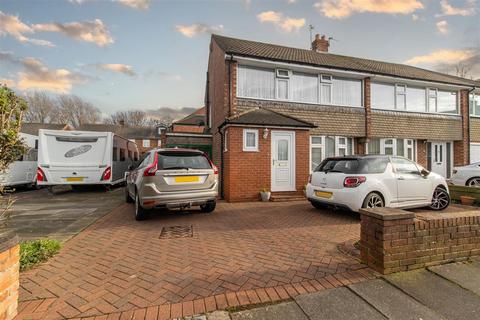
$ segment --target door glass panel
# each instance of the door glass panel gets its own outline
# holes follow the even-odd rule
[[[435,148],[434,154],[435,162],[438,162],[438,147],[435,143],[434,150]]]
[[[288,159],[288,140],[279,140],[277,144],[278,160],[281,161],[287,161]]]
[[[440,160],[439,160],[442,164],[443,160],[443,145],[440,145],[439,148],[439,156]]]
[[[397,139],[397,155],[400,156],[404,156],[404,140],[402,139]]]

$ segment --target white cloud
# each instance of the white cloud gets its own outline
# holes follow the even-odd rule
[[[100,19],[96,19],[91,21],[64,23],[52,22],[54,23],[36,24],[32,25],[32,27],[35,31],[48,32],[58,32],[76,40],[95,43],[97,45],[103,47],[112,44],[114,41],[110,34],[108,29]]]
[[[44,90],[59,93],[69,93],[74,83],[84,83],[88,80],[84,75],[64,69],[50,69],[39,60],[31,57],[23,58],[16,58],[11,53],[5,52],[0,52],[0,61],[4,61],[21,67],[23,71],[19,71],[17,75],[18,79],[16,80],[10,80],[10,83],[20,90],[35,89]]]
[[[373,13],[400,14],[410,14],[419,9],[423,9],[424,7],[422,3],[418,0],[404,0],[400,1],[392,0],[322,0],[314,4],[314,7],[322,14],[327,17],[335,19],[341,19],[346,18],[356,13],[364,13],[368,12]]]
[[[444,49],[440,49],[425,55],[416,56],[404,62],[410,64],[417,65],[421,64],[428,65],[445,64],[452,65],[457,63],[461,61],[467,60],[475,56],[475,52],[472,50],[460,50]]]
[[[37,45],[50,47],[55,46],[50,42],[45,40],[28,38],[25,34],[31,34],[35,31],[28,25],[24,23],[20,20],[18,16],[9,15],[4,13],[0,10],[0,36],[4,36],[9,35],[19,41],[23,43],[31,43]]]
[[[271,23],[284,31],[289,32],[297,31],[305,25],[306,20],[303,18],[291,18],[286,16],[282,13],[273,11],[266,11],[257,15],[258,20],[263,23]]]
[[[441,0],[440,2],[442,13],[442,14],[436,16],[453,16],[451,15],[469,16],[474,15],[476,12],[476,0],[466,0],[465,6],[463,7],[454,7],[448,3],[448,0]]]
[[[104,70],[106,70],[115,72],[122,73],[129,76],[135,76],[136,74],[133,69],[132,66],[123,64],[99,64],[98,67]]]
[[[0,86],[6,86],[10,88],[15,87],[15,85],[16,85],[14,80],[10,79],[2,78],[0,78]]]
[[[187,37],[192,38],[198,35],[202,34],[221,33],[223,30],[223,25],[213,26],[208,25],[201,23],[194,23],[196,24],[188,25],[178,25],[176,26],[176,30],[182,34]]]
[[[148,9],[150,4],[150,0],[116,0],[123,5],[139,10],[146,10]]]
[[[443,20],[442,21],[438,21],[436,24],[437,30],[439,34],[443,35],[447,35],[449,32],[449,26],[447,21]]]

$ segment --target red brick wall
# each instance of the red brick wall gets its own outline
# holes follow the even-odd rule
[[[150,147],[143,147],[143,139],[135,139],[135,143],[136,143],[140,154],[142,154],[148,151],[153,149],[158,148],[158,141],[161,139],[149,139],[150,141]]]
[[[462,141],[454,141],[454,166],[460,166],[465,165],[469,163],[469,144],[470,136],[468,119],[469,113],[469,105],[468,101],[469,97],[468,90],[461,90],[460,95],[460,113],[462,116]]]
[[[265,187],[270,190],[271,186],[271,134],[269,133],[267,139],[263,139],[263,128],[255,128],[259,130],[259,152],[243,152],[243,128],[239,127],[229,127],[227,131],[228,152],[224,152],[225,169],[224,184],[225,188],[224,191],[225,199],[232,202],[241,201],[258,200],[260,190]],[[302,130],[295,130],[295,138],[296,149],[294,153],[296,164],[296,188],[299,193],[308,180],[309,170],[309,135],[308,131]]]
[[[423,166],[425,168],[427,168],[427,145],[426,140],[417,140],[417,147],[416,145],[417,153],[417,160],[416,162]]]
[[[10,245],[7,243],[0,248],[0,319],[11,320],[16,316],[18,303],[19,291],[19,248],[18,241],[16,241]]]
[[[361,255],[362,261],[375,270],[383,274],[387,274],[397,272],[427,267],[433,265],[465,260],[472,256],[480,256],[480,216],[471,214],[464,216],[457,212],[443,213],[441,218],[436,215],[414,217],[414,213],[396,209],[383,208],[380,210],[396,216],[384,219],[381,213],[377,216],[370,214],[364,210],[361,211]]]
[[[363,91],[364,97],[365,119],[365,136],[370,139],[371,135],[372,112],[371,109],[371,80],[368,76],[367,78],[365,78],[363,83],[364,85]]]

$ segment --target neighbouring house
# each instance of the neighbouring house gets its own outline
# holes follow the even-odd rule
[[[328,52],[329,43],[325,36],[316,36],[309,50],[212,35],[209,51],[206,96],[207,125],[212,134],[212,153],[214,162],[220,167],[221,193],[227,201],[240,201],[258,199],[261,188],[266,188],[275,193],[293,194],[301,192],[311,171],[326,157],[354,154],[387,154],[404,156],[445,177],[450,177],[454,166],[467,164],[471,160],[480,160],[480,117],[479,82],[406,65],[333,54]]]
[[[35,145],[35,149],[38,149],[38,137],[39,131],[40,129],[59,130],[65,130],[69,131],[74,130],[74,127],[69,124],[63,124],[41,123],[32,123],[22,122],[20,132],[28,136],[30,139],[35,140],[34,145]]]
[[[206,126],[206,108],[202,107],[191,114],[180,120],[174,121],[166,134],[166,147],[176,147],[196,149],[201,150],[207,153],[211,156],[212,154],[212,136]]]
[[[142,154],[154,148],[162,147],[165,143],[166,139],[166,127],[162,125],[154,126],[138,126],[134,127],[120,124],[121,125],[99,124],[83,124],[76,128],[76,130],[83,131],[112,132],[136,143],[140,154]]]

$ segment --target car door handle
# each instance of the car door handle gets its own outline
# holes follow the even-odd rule
[[[405,180],[405,178],[403,177],[398,177],[397,180]]]

